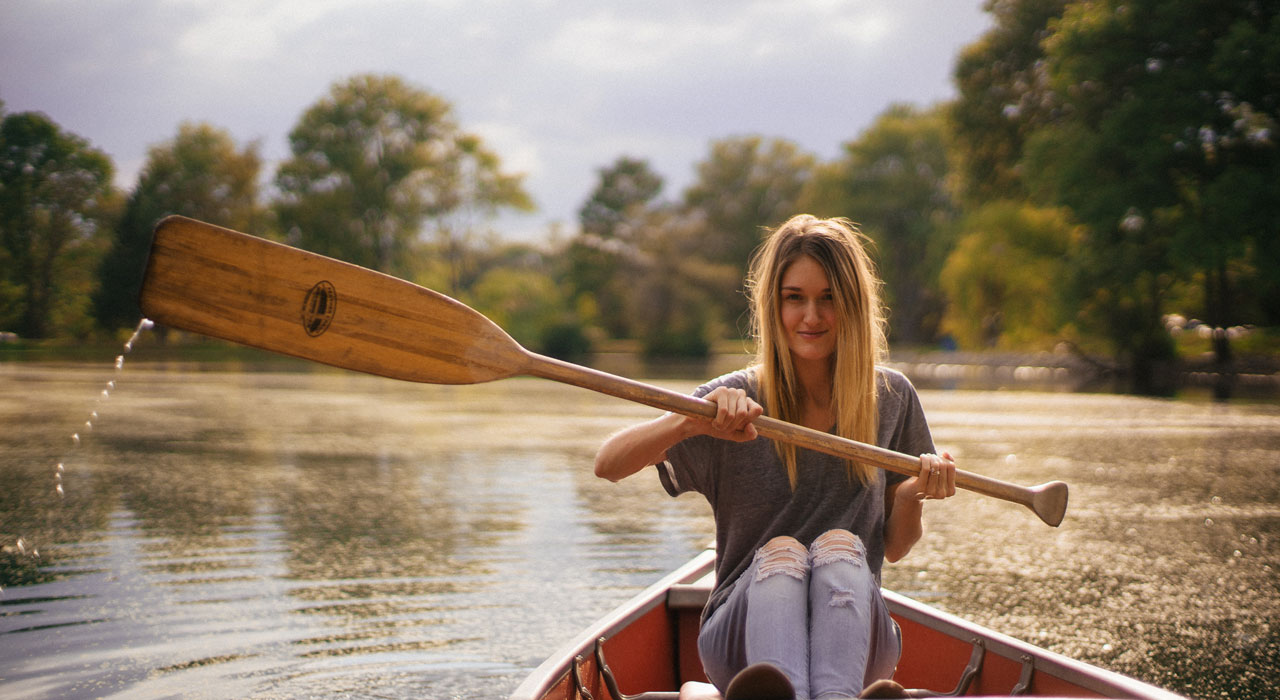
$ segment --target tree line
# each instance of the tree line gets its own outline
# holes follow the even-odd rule
[[[892,105],[827,162],[782,136],[731,136],[711,142],[689,187],[672,197],[642,154],[626,154],[601,167],[570,231],[556,231],[544,245],[504,243],[491,227],[500,211],[534,209],[520,176],[504,171],[500,157],[458,123],[448,102],[393,75],[359,75],[340,81],[302,114],[289,136],[291,154],[265,189],[257,144],[240,145],[215,125],[191,123],[151,150],[135,187],[127,196],[113,189],[111,159],[40,113],[0,113],[0,326],[23,337],[85,336],[133,325],[140,316],[135,299],[153,225],[166,214],[179,213],[285,242],[424,284],[475,306],[531,349],[574,358],[611,339],[631,340],[649,355],[705,355],[718,342],[747,334],[747,303],[741,286],[749,256],[766,230],[798,212],[851,218],[873,241],[890,311],[893,344],[1039,351],[1066,340],[1085,351],[1114,357],[1139,392],[1161,391],[1161,368],[1177,360],[1180,347],[1211,351],[1216,367],[1230,368],[1241,332],[1253,329],[1252,346],[1271,344],[1280,321],[1280,133],[1280,7],[1251,0],[1094,0],[989,0],[994,26],[956,58],[956,99],[936,106]],[[1187,329],[1205,338],[1188,345]]]

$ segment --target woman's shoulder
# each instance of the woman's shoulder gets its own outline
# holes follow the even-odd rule
[[[694,393],[698,396],[703,396],[716,388],[723,386],[745,390],[751,397],[756,397],[758,384],[754,367],[736,370],[722,375],[705,383]]]
[[[914,386],[906,375],[899,371],[883,365],[877,365],[876,369],[878,388],[882,396],[891,396],[904,399],[916,396],[916,391]]]

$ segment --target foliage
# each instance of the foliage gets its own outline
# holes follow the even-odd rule
[[[1274,290],[1275,239],[1280,232],[1280,204],[1273,195],[1280,156],[1274,137],[1280,110],[1280,8],[1243,0],[1219,3],[1110,0],[1070,5],[1044,43],[1049,83],[1063,106],[1061,115],[1028,138],[1025,165],[1033,196],[1069,206],[1088,228],[1075,262],[1076,284],[1096,330],[1110,338],[1117,353],[1130,361],[1137,390],[1152,391],[1153,364],[1173,355],[1172,343],[1161,320],[1176,282],[1201,274],[1207,286],[1205,315],[1211,324],[1222,327],[1243,322],[1237,289],[1248,287]],[[1230,358],[1225,337],[1217,349],[1223,362]],[[1248,269],[1256,274],[1239,278]]]
[[[922,111],[907,105],[895,105],[883,112],[866,132],[844,146],[844,158],[820,167],[804,200],[804,209],[821,216],[843,216],[859,223],[862,230],[876,243],[876,257],[886,289],[885,299],[891,313],[891,341],[902,343],[930,343],[936,339],[944,305],[937,278],[951,245],[950,236],[956,211],[946,187],[949,169],[945,123],[939,109]]]
[[[488,218],[501,208],[531,209],[532,204],[520,183],[520,177],[501,173],[498,156],[487,150],[479,138],[459,130],[447,101],[392,76],[361,75],[333,85],[328,95],[306,110],[290,135],[292,158],[280,166],[276,181],[281,196],[276,209],[286,240],[308,249],[402,277],[413,275],[415,246],[426,225],[432,225],[443,242],[446,255],[457,255],[456,241],[473,232],[474,218]]]
[[[1042,43],[1050,33],[1050,24],[1063,14],[1069,0],[988,0],[986,8],[994,17],[994,26],[976,42],[963,49],[957,59],[953,73],[960,97],[946,107],[946,117],[955,147],[953,153],[956,163],[956,190],[963,201],[979,206],[988,201],[1023,198],[1026,194],[1020,165],[1025,140],[1034,129],[1053,120],[1059,109],[1056,97],[1049,88]]]
[[[1070,222],[1068,210],[1039,208],[1024,202],[1005,200],[990,203],[966,215],[959,226],[957,242],[941,273],[941,285],[950,302],[944,326],[963,347],[1025,348],[1052,345],[1069,322],[1062,299],[1062,261],[1073,240],[1081,236],[1081,230]]]
[[[697,165],[698,179],[685,191],[681,205],[659,201],[663,180],[642,160],[624,156],[600,171],[600,181],[580,211],[581,234],[569,243],[567,277],[580,309],[589,308],[598,323],[613,337],[639,340],[645,355],[706,356],[713,342],[737,329],[745,333],[747,302],[742,290],[748,259],[767,227],[779,224],[795,212],[797,201],[816,160],[788,141],[751,136],[713,142],[707,159]]]
[[[629,307],[634,293],[634,279],[643,265],[638,245],[651,208],[662,208],[657,199],[662,190],[663,180],[645,160],[624,156],[598,171],[599,182],[579,211],[580,233],[568,244],[566,280],[577,308],[589,311],[584,322],[601,324],[609,335],[619,338],[636,338],[635,319]]]
[[[696,165],[697,179],[683,194],[683,210],[687,232],[698,244],[690,250],[710,266],[720,266],[710,274],[692,282],[703,285],[717,309],[713,311],[731,326],[744,330],[748,301],[742,286],[750,258],[768,229],[776,227],[798,212],[800,198],[817,165],[817,158],[786,139],[748,136],[714,141],[706,158]]]
[[[261,228],[262,216],[258,201],[258,179],[261,161],[254,143],[239,151],[227,131],[205,124],[182,124],[174,139],[150,148],[147,162],[114,230],[114,240],[99,268],[99,288],[93,299],[95,316],[100,325],[110,328],[135,325],[141,314],[137,300],[154,225],[167,215],[178,214],[246,232],[256,232]]]
[[[93,262],[97,259],[102,230],[115,205],[110,159],[82,138],[64,131],[44,114],[27,112],[7,115],[0,124],[0,327],[25,337],[45,338],[57,335],[84,336],[91,328],[88,299],[93,290]]]

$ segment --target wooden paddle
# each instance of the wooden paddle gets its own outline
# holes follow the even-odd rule
[[[711,402],[529,352],[485,316],[447,296],[378,272],[176,215],[157,224],[141,293],[140,304],[148,319],[173,327],[343,368],[401,380],[438,384],[471,384],[524,375],[554,380],[684,415],[714,417],[716,408]],[[918,475],[920,459],[763,416],[753,422],[761,435],[911,476]],[[1066,513],[1068,485],[1057,481],[1027,488],[957,469],[955,480],[958,487],[1027,506],[1049,525],[1058,526]]]

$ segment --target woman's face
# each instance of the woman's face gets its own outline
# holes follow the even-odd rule
[[[780,313],[782,326],[794,359],[808,361],[825,360],[831,357],[836,348],[837,321],[834,300],[829,281],[823,268],[815,259],[807,255],[802,255],[791,263],[783,273],[780,287]]]

